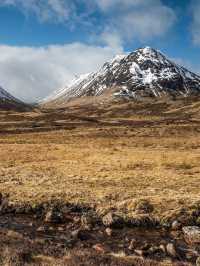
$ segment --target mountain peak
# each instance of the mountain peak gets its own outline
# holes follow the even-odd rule
[[[155,49],[149,46],[147,46],[139,48],[135,51],[139,50],[137,51],[143,51],[144,53],[148,53],[153,51],[157,51]]]
[[[146,97],[160,97],[168,95],[173,97],[178,95],[187,96],[193,94],[200,94],[200,77],[197,75],[174,63],[159,51],[147,46],[147,47],[137,49],[137,50],[127,55],[119,55],[109,62],[105,63],[103,67],[98,71],[90,74],[85,77],[78,80],[63,89],[57,96],[51,97],[48,99],[57,100],[62,99],[63,103],[77,97],[88,96],[99,96],[110,89],[114,89],[113,97],[123,97],[131,99],[143,99]]]
[[[139,48],[134,51],[133,53],[142,53],[142,54],[147,56],[151,55],[155,55],[154,56],[160,53],[161,53],[161,52],[151,47],[147,46],[145,47]]]

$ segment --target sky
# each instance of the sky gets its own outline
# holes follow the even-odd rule
[[[50,94],[55,90],[61,88],[79,75],[95,71],[107,61],[111,59],[117,54],[129,53],[140,47],[150,46],[161,51],[173,60],[195,72],[200,74],[200,0],[0,0],[0,85],[15,96],[26,102],[37,102]]]

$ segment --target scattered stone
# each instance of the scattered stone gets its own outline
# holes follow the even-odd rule
[[[158,253],[161,253],[163,251],[159,248],[161,247],[155,246],[153,246],[148,249],[148,254],[151,255]]]
[[[106,228],[105,233],[106,231],[106,233],[109,237],[112,236],[113,232],[111,228]]]
[[[136,255],[140,256],[144,256],[145,255],[145,251],[144,250],[140,250],[136,249],[134,251]]]
[[[97,252],[104,253],[105,253],[105,249],[103,245],[101,244],[96,244],[94,245],[93,246],[93,250],[94,248]]]
[[[78,238],[78,236],[80,229],[78,229],[71,232],[72,239],[73,238]]]
[[[200,257],[198,257],[196,261],[196,266],[200,266]]]
[[[159,247],[162,252],[165,253],[166,253],[166,249],[165,245],[161,244]]]
[[[180,230],[181,226],[181,223],[177,221],[174,221],[172,224],[171,228],[173,228],[171,229],[175,231]]]
[[[123,258],[127,256],[124,250],[122,250],[118,252],[117,253],[113,252],[110,253],[111,256],[118,258]]]
[[[46,231],[46,228],[43,226],[39,226],[41,227],[38,227],[36,231],[38,232],[42,232]]]
[[[115,228],[119,228],[117,229],[123,228],[124,224],[124,221],[122,217],[118,216],[118,215],[111,212],[110,212],[102,218],[102,221],[105,226]]]
[[[132,239],[128,248],[128,249],[132,251],[133,250],[136,248],[137,241],[135,240],[137,239]]]
[[[166,250],[167,254],[174,258],[178,257],[177,256],[177,254],[175,246],[173,243],[168,243],[166,247]]]
[[[62,223],[64,222],[64,218],[62,213],[56,210],[52,209],[50,210],[46,213],[46,215],[44,221],[47,223],[55,223],[57,224]]]
[[[52,222],[52,217],[53,213],[52,210],[47,212],[44,220],[46,221],[44,222]]]
[[[182,228],[185,237],[187,241],[188,241],[193,244],[193,243],[195,244],[196,242],[196,244],[200,243],[200,227],[194,226],[185,226],[184,228],[183,226],[183,230]]]

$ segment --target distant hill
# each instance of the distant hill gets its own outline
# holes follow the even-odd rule
[[[13,96],[1,87],[0,88],[0,110],[17,110],[22,111],[30,109],[30,106],[29,106]]]

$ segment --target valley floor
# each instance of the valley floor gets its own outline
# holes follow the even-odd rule
[[[20,113],[0,111],[0,192],[4,195],[9,193],[9,202],[16,206],[23,205],[37,206],[46,202],[56,201],[84,206],[88,206],[103,215],[111,211],[121,213],[128,218],[145,215],[157,220],[161,223],[167,225],[181,217],[183,225],[191,225],[191,210],[200,210],[200,194],[199,190],[200,178],[200,101],[184,100],[187,102],[171,102],[167,104],[161,102],[145,103],[116,103],[111,106],[106,104],[98,105],[84,104],[79,107],[73,106],[55,110],[36,110],[32,112]],[[193,263],[196,258],[195,256],[190,259],[184,257],[183,261],[189,265]],[[182,260],[179,256],[173,259],[175,264]],[[169,261],[162,265],[172,265]],[[126,265],[124,261],[118,265]],[[101,254],[101,248],[96,248]],[[139,263],[129,265],[141,265]],[[49,261],[46,265],[51,265]],[[117,265],[114,261],[112,265]]]

